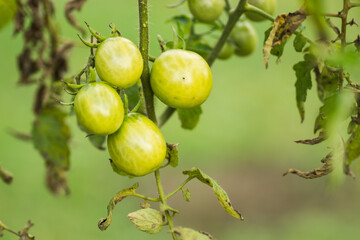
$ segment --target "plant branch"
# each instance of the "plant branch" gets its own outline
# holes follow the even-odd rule
[[[193,177],[188,177],[179,187],[172,192],[165,196],[165,199],[168,199],[169,198],[182,189],[187,183],[193,179]]]
[[[341,43],[341,50],[343,53],[347,44],[346,39],[347,21],[348,13],[351,6],[350,0],[343,0],[343,8],[341,12],[341,32],[339,36]],[[343,68],[341,68],[339,75],[339,90],[341,91],[343,88],[344,77],[343,76]]]
[[[247,4],[245,7],[245,11],[248,12],[252,12],[257,14],[263,17],[268,20],[273,21],[275,20],[275,18],[266,12],[261,9],[258,8],[250,4]]]
[[[162,203],[162,204],[167,205],[166,203],[166,199],[161,182],[160,178],[160,174],[159,170],[156,170],[155,172],[155,176],[158,189],[160,198]],[[169,210],[165,210],[165,214],[167,219],[172,236],[173,240],[177,240],[177,238],[174,232],[174,226],[172,220],[172,218],[170,214]]]
[[[171,107],[167,107],[165,111],[162,114],[159,119],[159,127],[161,128],[170,118],[176,110],[176,109]]]
[[[142,55],[143,59],[143,72],[141,78],[142,87],[143,95],[143,101],[145,104],[147,116],[156,124],[157,123],[154,105],[154,97],[153,92],[150,85],[150,81],[149,58],[149,52],[148,54],[149,46],[149,33],[148,10],[148,0],[138,0],[139,12],[139,16],[140,38],[140,51]]]
[[[245,7],[247,3],[247,0],[240,0],[238,4],[234,10],[229,15],[229,17],[227,23],[224,28],[221,36],[207,59],[207,61],[210,67],[214,63],[222,48],[226,42],[230,34],[236,23],[240,17],[245,11]]]

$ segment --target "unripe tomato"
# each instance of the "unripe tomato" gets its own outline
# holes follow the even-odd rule
[[[169,106],[175,108],[192,108],[201,105],[206,100],[210,93],[212,86],[212,76],[210,68],[205,60],[199,55],[197,53],[185,50],[176,49],[170,50],[163,53],[156,59],[153,65],[150,80],[151,86],[156,96],[163,102]]]
[[[131,176],[142,176],[150,173],[158,169],[164,160],[166,155],[166,143],[162,134],[157,126],[148,118],[138,113],[131,113],[124,121],[119,130],[113,134],[108,136],[107,144],[109,153],[113,163],[117,169]]]
[[[248,3],[255,6],[256,7],[261,9],[271,15],[274,13],[276,6],[277,3],[276,0],[248,0]],[[251,12],[246,12],[246,17],[251,20],[257,22],[266,20],[266,19],[258,14]]]
[[[18,8],[16,0],[0,0],[0,29],[7,25],[14,17],[15,13],[17,12],[17,8]]]
[[[121,37],[116,37],[112,38],[109,38],[102,42],[98,48],[96,52],[95,61],[95,67],[97,72],[99,76],[102,80],[112,84],[122,89],[128,88],[136,83],[140,77],[142,73],[143,69],[143,61],[142,56],[139,50],[135,44],[129,40],[125,38]]]
[[[223,47],[218,56],[219,59],[225,60],[231,57],[233,54],[235,50],[235,49],[231,44],[227,42]]]
[[[90,83],[81,88],[75,97],[74,108],[77,119],[79,123],[87,132],[99,135],[108,135],[113,133],[119,129],[124,119],[124,109],[122,101],[118,93],[113,88],[106,84],[101,82],[93,82],[95,83]]]
[[[213,22],[214,21],[220,17],[223,11],[225,4],[224,0],[188,0],[189,9],[195,18],[202,22],[209,23]]]
[[[238,21],[235,26],[231,34],[231,37],[235,45],[235,54],[239,55],[240,56],[246,56],[252,53],[256,49],[258,42],[258,37],[256,32],[254,28],[249,22],[245,21]]]

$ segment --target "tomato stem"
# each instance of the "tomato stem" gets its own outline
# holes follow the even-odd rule
[[[138,0],[139,14],[140,41],[140,51],[143,58],[143,72],[141,77],[141,81],[142,85],[143,95],[142,94],[144,104],[145,104],[147,116],[157,125],[156,113],[155,115],[154,98],[153,91],[152,91],[150,83],[149,57],[149,33],[148,10],[148,0]]]
[[[155,172],[155,176],[161,202],[162,204],[167,205],[166,201],[166,197],[163,190],[162,184],[160,178],[160,174],[159,170],[156,170]],[[170,214],[169,210],[165,210],[165,214],[169,225],[170,231],[174,240],[177,240],[177,238],[174,231],[174,226],[172,220],[172,218]]]
[[[172,192],[165,196],[165,199],[168,199],[169,198],[182,189],[187,183],[193,179],[193,177],[188,177],[179,187]]]

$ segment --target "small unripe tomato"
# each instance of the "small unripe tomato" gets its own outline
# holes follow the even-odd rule
[[[213,22],[220,17],[223,11],[225,4],[224,0],[188,0],[189,9],[195,18],[202,22],[209,23]]]
[[[135,44],[129,40],[125,38],[121,37],[113,37],[105,40],[100,44],[96,52],[95,59],[95,67],[100,79],[118,87],[122,89],[128,88],[133,85],[138,81],[141,76],[143,69],[143,61],[142,56],[139,50]]]
[[[192,108],[201,105],[206,100],[210,93],[212,86],[212,76],[210,68],[205,60],[197,53],[185,50],[175,49],[174,50],[170,50],[163,53],[156,59],[153,65],[150,80],[151,86],[155,95],[163,102],[169,106],[175,108]]]
[[[110,86],[102,82],[93,82],[95,83],[90,83],[81,88],[75,97],[74,106],[75,113],[79,124],[89,133],[100,135],[108,135],[113,133],[119,129],[124,119],[124,109],[122,101],[118,93]]]
[[[256,49],[258,42],[258,37],[256,32],[254,28],[249,22],[245,21],[238,21],[235,26],[231,34],[231,38],[233,41],[235,45],[235,54],[241,56],[246,56],[251,54]]]
[[[277,1],[275,0],[248,0],[248,3],[256,7],[261,9],[271,15],[274,13],[276,7]],[[256,22],[267,20],[265,18],[256,13],[250,12],[246,12],[245,14],[247,18],[253,21],[257,21]]]
[[[117,172],[122,172],[130,176],[143,176],[155,171],[160,167],[166,156],[166,143],[162,134],[157,126],[148,118],[138,113],[130,113],[125,119],[119,130],[113,134],[108,136],[107,144],[109,153],[112,160],[112,164],[116,167]]]
[[[18,8],[16,0],[0,0],[0,29],[6,26],[14,17],[15,13],[16,13]]]
[[[219,59],[224,60],[229,59],[233,54],[235,50],[235,49],[231,44],[227,42],[223,47],[218,56]]]

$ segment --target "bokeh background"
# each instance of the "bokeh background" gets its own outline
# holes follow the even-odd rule
[[[180,192],[169,203],[181,212],[175,219],[175,224],[209,232],[217,239],[224,240],[251,239],[360,239],[360,197],[359,180],[345,178],[344,182],[336,187],[329,186],[329,177],[307,180],[292,176],[283,177],[282,173],[289,168],[308,170],[321,166],[320,160],[328,151],[326,142],[316,146],[297,145],[294,140],[313,137],[313,123],[321,105],[314,88],[309,93],[306,105],[306,121],[301,125],[295,102],[295,75],[291,67],[303,57],[294,51],[290,40],[278,65],[272,56],[269,69],[265,70],[260,45],[255,53],[246,58],[234,57],[227,61],[218,61],[213,65],[214,85],[211,95],[204,105],[200,123],[193,132],[182,129],[175,115],[162,130],[168,142],[180,142],[180,165],[176,169],[168,168],[161,171],[162,179],[167,192],[177,187],[184,179],[180,171],[196,166],[217,180],[228,193],[234,207],[244,215],[245,221],[241,222],[228,215],[222,208],[210,188],[195,181],[187,184],[193,196],[190,203],[183,201]],[[128,198],[115,207],[112,225],[103,233],[97,227],[98,220],[106,215],[106,207],[111,197],[118,191],[131,185],[136,181],[140,182],[139,192],[153,197],[157,194],[153,174],[137,179],[130,179],[116,175],[109,166],[107,151],[99,151],[92,147],[78,128],[74,117],[68,119],[73,133],[71,145],[71,170],[69,174],[69,183],[72,193],[69,197],[61,196],[55,197],[47,191],[44,181],[45,168],[43,160],[31,144],[17,140],[7,133],[8,128],[29,133],[34,117],[31,110],[35,86],[17,86],[18,74],[15,60],[22,47],[22,38],[12,36],[12,24],[0,31],[0,69],[1,75],[0,96],[0,160],[3,167],[14,174],[15,180],[10,186],[0,182],[0,219],[12,229],[20,229],[30,218],[35,224],[31,231],[37,239],[68,240],[83,239],[171,239],[165,227],[160,235],[151,235],[138,231],[126,217],[128,213],[138,209],[140,200]],[[119,0],[89,0],[77,16],[80,22],[85,20],[102,34],[108,33],[109,22],[115,22],[124,36],[138,44],[138,26],[137,1]],[[150,5],[150,54],[156,57],[160,52],[156,38],[159,33],[166,39],[172,39],[171,25],[165,21],[178,13],[189,13],[186,4],[176,9],[169,9],[164,6],[175,1],[151,0]],[[59,30],[66,39],[78,41],[76,35],[77,31],[68,25],[63,15],[65,0],[56,0]],[[80,46],[75,48],[71,55],[70,73],[74,73],[86,63],[89,49]],[[278,0],[277,14],[296,10],[302,5],[300,1]],[[336,13],[342,6],[342,0],[326,1],[326,11]],[[270,26],[269,22],[254,23],[261,43],[264,37],[263,32]],[[359,28],[354,26],[349,34],[351,40],[359,32]],[[360,9],[354,9],[351,15],[359,20]],[[305,32],[309,37],[315,35],[310,25]],[[17,239],[5,232],[4,240]],[[354,172],[359,175],[356,161],[352,167]]]

